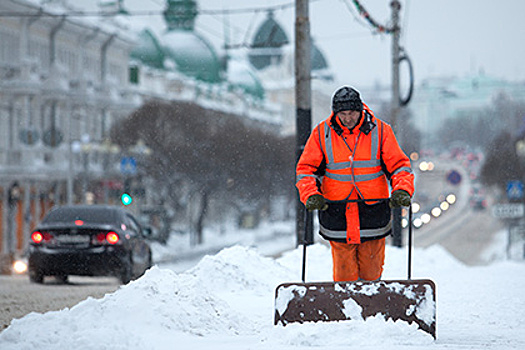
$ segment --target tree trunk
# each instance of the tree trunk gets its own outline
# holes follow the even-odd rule
[[[196,244],[200,245],[201,244],[203,243],[203,232],[204,220],[207,212],[208,204],[208,193],[205,189],[200,193],[202,194],[200,204],[200,209],[195,227],[196,231],[195,233],[196,235]]]

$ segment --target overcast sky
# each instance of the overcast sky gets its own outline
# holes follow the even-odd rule
[[[401,0],[402,45],[406,50],[414,65],[416,84],[428,77],[445,76],[465,76],[483,71],[486,75],[513,81],[525,81],[525,0]],[[375,34],[373,29],[363,18],[359,17],[352,0],[311,0],[309,10],[312,37],[327,59],[339,83],[357,86],[369,86],[377,82],[389,85],[391,78],[391,36]],[[266,12],[256,11],[239,14],[201,14],[197,20],[197,31],[209,39],[219,52],[226,36],[234,44],[248,43],[252,40],[254,32],[266,17]],[[293,5],[295,0],[197,0],[200,10],[259,9],[269,7],[277,8],[274,12],[275,18],[289,35],[289,40],[294,41],[294,27],[295,11]],[[375,21],[387,26],[391,15],[390,0],[359,0]],[[162,10],[166,0],[123,0],[126,7],[131,13],[135,10]],[[164,22],[157,16],[145,17],[134,17],[137,22],[148,21],[153,29],[159,33],[165,29]],[[84,6],[92,10],[100,0],[68,0],[72,3]],[[225,23],[230,23],[226,31]],[[406,76],[404,69],[401,75]]]

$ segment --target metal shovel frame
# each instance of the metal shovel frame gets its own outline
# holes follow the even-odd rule
[[[305,282],[306,248],[307,244],[303,241],[303,256],[302,283],[282,283],[275,290],[275,312],[274,325],[281,324],[285,326],[290,323],[298,322],[337,321],[356,319],[363,320],[374,315],[383,315],[384,319],[400,320],[417,324],[418,328],[430,334],[436,339],[436,287],[434,281],[427,279],[411,280],[412,248],[412,211],[409,205],[408,246],[408,259],[407,280],[389,280],[346,282]],[[367,199],[366,202],[389,200],[381,197],[381,199]],[[354,202],[366,200],[348,200],[344,202]]]

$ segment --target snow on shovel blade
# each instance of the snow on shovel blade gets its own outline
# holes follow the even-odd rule
[[[436,290],[434,282],[430,280],[384,280],[380,281],[291,283],[283,283],[276,288],[275,311],[275,325],[280,323],[284,326],[293,322],[326,321],[357,320],[364,320],[369,317],[380,314],[384,316],[386,320],[391,319],[395,321],[402,320],[410,323],[416,323],[421,330],[429,333],[436,339]]]

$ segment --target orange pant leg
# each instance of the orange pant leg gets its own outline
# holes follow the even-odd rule
[[[380,279],[383,272],[383,268],[385,257],[385,238],[381,238],[383,239],[368,241],[363,243],[358,247],[357,256],[359,268],[359,278],[363,280],[371,281]]]
[[[333,275],[334,281],[355,281],[359,279],[372,281],[380,279],[382,274],[385,256],[385,238],[377,240],[369,241],[359,244],[350,244],[330,241],[333,264]]]
[[[333,278],[335,282],[344,281],[356,281],[359,277],[358,269],[357,250],[358,245],[330,241],[332,255],[333,267]]]

